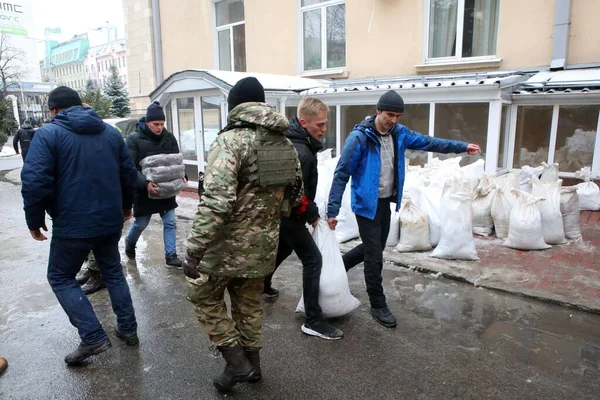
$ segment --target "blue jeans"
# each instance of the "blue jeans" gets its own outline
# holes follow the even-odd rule
[[[102,276],[107,286],[113,310],[117,317],[117,329],[124,334],[132,334],[137,332],[137,323],[128,284],[123,274],[118,246],[121,232],[98,237],[81,239],[72,239],[52,237],[47,276],[50,284],[59,302],[69,318],[71,324],[77,328],[82,341],[87,344],[95,344],[106,340],[107,336],[96,316],[91,304],[76,282],[75,277],[90,251],[93,251]]]
[[[159,214],[161,216],[163,223],[163,238],[166,258],[176,255],[176,223],[175,210],[173,209]],[[142,216],[136,217],[127,235],[126,240],[130,244],[135,246],[141,235],[148,225],[152,215],[144,215]]]

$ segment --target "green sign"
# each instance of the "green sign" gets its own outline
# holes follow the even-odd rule
[[[28,33],[26,28],[22,27],[0,26],[0,32],[1,32],[14,35],[23,36],[28,36]]]

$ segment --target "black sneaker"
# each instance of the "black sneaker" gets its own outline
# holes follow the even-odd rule
[[[330,325],[325,321],[318,321],[313,323],[304,323],[301,328],[302,332],[308,335],[315,336],[324,339],[328,340],[332,340],[341,339],[343,336],[343,332],[340,330]]]
[[[127,256],[129,259],[134,260],[136,256],[136,249],[135,251],[136,246],[135,245],[130,243],[126,240],[125,241],[125,252]]]
[[[371,308],[370,312],[377,322],[384,326],[388,328],[393,328],[397,326],[397,322],[396,319],[387,306],[379,309]]]
[[[78,285],[82,285],[86,283],[90,278],[90,273],[89,269],[86,269],[76,276],[76,281]]]
[[[279,292],[278,290],[271,287],[265,289],[263,293],[265,297],[269,299],[273,299],[279,296]]]
[[[183,268],[182,261],[179,259],[178,258],[176,254],[166,258],[166,262],[167,268],[174,267],[180,270],[184,269]]]
[[[114,329],[115,335],[129,346],[134,346],[139,344],[139,339],[137,333],[130,334],[126,334],[122,333],[115,327]]]
[[[76,350],[69,354],[65,358],[65,362],[69,365],[77,365],[82,363],[86,359],[91,356],[99,354],[111,348],[111,343],[108,337],[105,341],[98,343],[89,345],[81,342]]]

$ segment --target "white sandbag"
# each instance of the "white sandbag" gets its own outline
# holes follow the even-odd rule
[[[516,173],[511,172],[494,178],[497,187],[504,190],[507,194],[513,189],[520,190],[520,175]]]
[[[521,250],[542,250],[552,247],[544,242],[541,215],[536,203],[542,200],[524,192],[515,192],[518,196],[517,202],[511,212],[510,219],[511,222],[508,236],[506,240],[503,244],[508,247]]]
[[[165,199],[169,198],[174,197],[182,191],[187,185],[182,178],[177,180],[166,182],[157,183],[157,190],[158,194],[154,195],[149,193],[148,196],[151,199]]]
[[[600,210],[600,189],[598,185],[591,181],[591,171],[589,167],[585,167],[575,173],[577,178],[584,180],[584,182],[576,185],[579,199],[579,206],[580,210],[587,210],[596,211]]]
[[[492,201],[491,213],[497,238],[502,239],[506,238],[508,236],[511,211],[516,201],[515,195],[511,192],[518,189],[508,189],[509,186],[505,185],[503,188],[497,187],[493,202]]]
[[[442,222],[440,240],[437,246],[433,251],[431,255],[433,257],[447,259],[474,260],[479,260],[476,250],[472,232],[472,194],[467,191],[463,191],[456,193],[445,191],[442,201],[441,214]]]
[[[532,177],[532,196],[544,199],[537,203],[537,206],[540,211],[542,222],[544,240],[547,244],[554,245],[562,244],[566,242],[564,231],[562,215],[560,211],[560,189],[562,185],[562,179],[555,182],[542,182],[536,177]]]
[[[391,214],[390,223],[390,228],[386,243],[386,247],[394,247],[398,244],[400,236],[400,212],[396,212],[396,203],[390,203]]]
[[[351,190],[350,183],[349,181],[343,195],[339,213],[337,217],[338,223],[335,230],[335,235],[339,243],[342,243],[359,237],[359,229],[356,217],[351,208]]]
[[[334,149],[326,149],[322,151],[317,153],[317,164],[318,166],[324,164],[326,160],[327,161],[332,159],[332,150]]]
[[[146,168],[162,166],[175,165],[183,165],[183,155],[180,153],[177,154],[159,154],[146,157],[141,160],[140,165],[142,169]]]
[[[485,164],[485,159],[479,159],[476,161],[468,165],[461,167],[461,171],[463,172],[463,179],[474,179],[479,180],[483,176],[485,169],[484,170]]]
[[[321,219],[313,233],[313,238],[321,253],[323,261],[319,285],[319,304],[325,317],[338,317],[347,314],[355,309],[360,305],[360,301],[351,294],[349,287],[347,275],[337,241],[333,231],[329,227],[326,221]],[[297,307],[296,312],[305,312],[303,296],[302,296]]]
[[[400,239],[396,249],[399,252],[427,251],[432,249],[429,236],[429,224],[427,214],[413,203],[411,199],[407,199],[400,211]]]
[[[556,182],[559,178],[559,169],[558,171],[559,164],[557,163],[550,165],[544,162],[542,163],[543,169],[540,179],[541,182],[550,183]]]
[[[561,187],[560,210],[562,215],[565,237],[570,240],[577,240],[581,239],[580,220],[579,201],[576,187]]]
[[[539,178],[544,169],[543,165],[536,168],[526,165],[521,168],[520,181],[520,190],[527,193],[531,193],[531,180],[533,176]]]
[[[426,213],[428,217],[429,231],[429,237],[431,246],[436,247],[440,239],[441,220],[440,215],[442,192],[442,188],[432,187],[421,187],[414,190],[412,198],[414,204]]]
[[[185,165],[173,165],[169,166],[163,166],[143,168],[142,172],[148,181],[154,182],[156,183],[172,181],[178,179],[183,179],[185,176]]]
[[[479,187],[476,189],[472,204],[473,219],[472,224],[474,234],[484,236],[488,236],[492,233],[494,226],[491,211],[497,189],[493,184],[486,187]]]

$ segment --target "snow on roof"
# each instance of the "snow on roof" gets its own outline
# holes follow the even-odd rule
[[[234,72],[230,71],[210,70],[196,70],[209,74],[230,86],[234,86],[241,79],[252,76],[258,79],[266,91],[278,91],[283,90],[296,91],[300,91],[312,88],[321,87],[327,85],[328,81],[300,77],[296,76],[280,75],[260,73]]]
[[[536,74],[525,82],[523,82],[522,87],[526,89],[529,88],[545,89],[554,88],[582,88],[600,87],[600,69],[579,69],[575,70],[551,71],[543,71]]]

